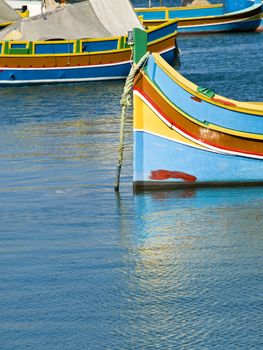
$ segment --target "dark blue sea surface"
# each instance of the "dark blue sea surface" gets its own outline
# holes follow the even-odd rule
[[[66,85],[7,88],[0,88],[0,332],[0,350],[103,350],[145,350],[204,349],[263,350],[263,187],[187,190],[132,194],[132,120],[131,109],[128,116],[123,167],[119,196],[114,191],[114,186],[119,138],[120,100],[125,82],[105,82]],[[225,96],[243,100],[263,101],[263,34],[250,34],[187,36],[178,38],[181,54],[181,72],[197,84],[208,87]]]

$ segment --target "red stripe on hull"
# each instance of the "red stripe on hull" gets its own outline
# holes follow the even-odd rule
[[[174,127],[179,130],[184,134],[198,143],[202,142],[201,143],[208,146],[213,147],[219,150],[232,152],[242,156],[242,154],[247,155],[249,155],[257,157],[257,156],[261,157],[263,156],[263,152],[255,153],[253,152],[243,151],[240,149],[228,148],[220,146],[211,142],[204,141],[204,140],[200,138],[196,138],[196,136],[195,135],[190,133],[189,130],[184,129],[176,124],[173,120],[169,118],[157,104],[139,88],[135,86],[134,89],[136,91],[144,97],[162,117],[164,119],[170,124],[171,124],[171,127]],[[207,130],[209,130],[208,127]],[[235,135],[232,136],[235,137]],[[262,142],[263,144],[263,139]]]

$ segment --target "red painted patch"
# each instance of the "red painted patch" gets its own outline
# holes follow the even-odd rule
[[[234,103],[224,100],[216,98],[212,98],[213,101],[221,103],[225,105],[232,106],[236,106]]]
[[[195,96],[191,96],[191,99],[197,102],[200,102],[201,104],[202,100],[201,99]]]
[[[178,178],[183,180],[187,182],[192,182],[190,183],[196,182],[196,177],[192,175],[182,172],[176,171],[172,171],[161,169],[157,170],[155,170],[151,171],[150,179],[155,180],[166,180],[170,178],[173,178],[177,179]]]

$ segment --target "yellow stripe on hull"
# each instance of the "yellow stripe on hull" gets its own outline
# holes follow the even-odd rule
[[[263,135],[261,134],[243,132],[236,130],[225,128],[212,123],[207,122],[203,123],[182,111],[177,106],[173,105],[169,99],[160,91],[158,91],[158,94],[162,96],[162,97],[166,102],[168,104],[176,111],[177,111],[182,115],[189,120],[202,127],[204,127],[227,134],[234,135],[240,137],[244,137],[250,139],[263,140]],[[144,77],[153,88],[156,89],[155,85],[153,83],[147,76],[144,71],[142,74]],[[262,106],[257,103],[254,104],[258,106],[261,108],[263,105]],[[189,83],[191,84],[190,80]],[[248,104],[250,103],[249,101]]]
[[[161,115],[158,115],[149,105],[138,95],[136,91],[134,91],[134,113],[133,113],[135,117],[133,126],[135,130],[141,130],[173,141],[182,143],[187,144],[191,146],[200,148],[204,149],[206,148],[194,142],[168,127],[161,119]],[[137,117],[140,116],[140,119]]]
[[[263,104],[261,105],[257,103],[249,102],[242,102],[234,100],[229,99],[225,97],[215,94],[214,99],[221,99],[227,102],[235,104],[235,106],[227,106],[222,103],[218,102],[197,92],[197,85],[196,85],[185,78],[179,73],[174,70],[171,66],[162,60],[160,58],[158,54],[153,53],[154,58],[157,64],[166,72],[168,76],[180,86],[188,92],[193,95],[201,99],[214,105],[243,113],[247,113],[259,115],[263,115]]]

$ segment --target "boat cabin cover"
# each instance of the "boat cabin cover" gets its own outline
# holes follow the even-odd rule
[[[85,38],[102,38],[127,35],[128,31],[130,31],[134,28],[142,28],[142,25],[135,13],[133,8],[129,0],[87,0],[82,2],[65,6],[43,14],[28,18],[23,19],[9,26],[0,32],[0,40],[13,40],[36,41],[59,39],[71,40]]]

